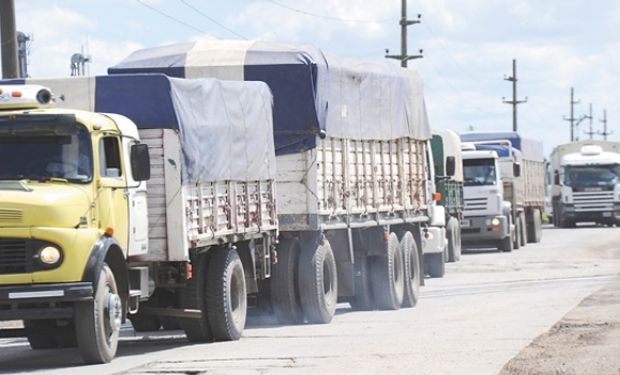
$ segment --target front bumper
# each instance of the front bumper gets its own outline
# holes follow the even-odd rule
[[[92,283],[88,282],[79,282],[75,283],[46,284],[23,286],[10,286],[0,287],[0,321],[13,320],[61,319],[64,318],[71,318],[73,315],[73,303],[79,301],[89,301],[93,299],[94,291]]]
[[[511,232],[509,223],[506,216],[483,216],[481,217],[465,217],[462,222],[461,228],[462,240],[462,244],[478,244],[490,242],[496,242],[510,235]],[[499,219],[500,224],[496,226],[491,225],[491,221],[495,218]],[[466,222],[467,226],[462,225]]]
[[[562,208],[562,216],[565,218],[575,222],[588,222],[586,221],[604,222],[609,221],[620,222],[620,205],[616,204],[613,209],[602,210],[598,211],[577,211],[573,205],[564,204]]]
[[[422,246],[423,254],[440,253],[444,251],[446,246],[447,246],[446,231],[444,227],[429,227],[424,230],[428,232],[428,235],[423,236],[422,242]]]

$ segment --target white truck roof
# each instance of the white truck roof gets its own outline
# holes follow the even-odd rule
[[[464,160],[479,159],[487,159],[491,158],[493,159],[497,159],[498,157],[497,153],[495,151],[485,150],[476,150],[474,151],[463,151],[462,154]]]
[[[612,152],[605,152],[603,151],[599,153],[573,153],[565,155],[562,159],[561,166],[573,165],[579,166],[590,165],[620,164],[620,154]]]

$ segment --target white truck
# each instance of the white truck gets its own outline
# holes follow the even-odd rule
[[[422,240],[430,223],[429,164],[427,140],[431,137],[423,97],[422,83],[415,72],[398,68],[390,64],[376,64],[325,57],[321,51],[313,47],[254,41],[201,41],[137,51],[109,70],[110,75],[156,71],[179,77],[212,77],[268,83],[274,97],[274,131],[277,159],[277,202],[280,236],[271,283],[271,300],[275,314],[282,323],[328,323],[334,315],[337,301],[348,301],[356,309],[395,309],[416,304],[423,274],[422,261]]]
[[[620,225],[620,143],[597,140],[585,140],[557,146],[553,151],[550,157],[550,164],[553,184],[551,188],[554,225],[558,227],[573,227],[579,222],[594,222],[606,225]]]
[[[467,151],[463,151],[465,211],[462,227],[463,242],[472,245],[492,245],[503,251],[511,251],[524,245],[528,242],[539,242],[542,234],[542,213],[544,209],[545,188],[544,183],[544,163],[542,143],[523,138],[518,133],[492,133],[469,133],[460,135]]]
[[[265,295],[265,282],[272,274],[278,228],[275,185],[276,174],[271,111],[272,97],[266,84],[259,82],[233,82],[172,79],[162,75],[126,75],[42,80],[35,81],[53,89],[58,108],[50,108],[53,94],[41,86],[19,85],[22,81],[3,82],[17,85],[0,86],[0,159],[13,161],[0,166],[0,320],[24,320],[24,329],[0,330],[0,336],[26,336],[32,348],[78,347],[86,363],[110,362],[116,353],[121,323],[129,318],[137,330],[153,330],[179,323],[191,341],[239,340],[245,325],[248,297]]]

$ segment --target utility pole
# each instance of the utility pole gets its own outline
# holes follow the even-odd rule
[[[603,136],[604,140],[607,140],[607,136],[613,134],[613,131],[609,131],[608,133],[607,126],[607,118],[606,109],[604,109],[604,113],[603,117],[604,118],[599,121],[603,123],[603,131],[598,133],[598,134]]]
[[[15,18],[15,13],[14,0],[0,0],[0,33],[1,43],[2,65],[3,78],[18,78],[19,74],[18,69],[17,42]]]
[[[417,20],[407,20],[407,0],[401,0],[401,19],[399,23],[401,27],[401,55],[389,55],[389,49],[384,50],[386,53],[385,58],[390,58],[402,61],[401,62],[401,67],[406,68],[408,61],[413,59],[422,58],[423,50],[419,49],[420,55],[408,55],[407,50],[407,27],[411,25],[418,24],[421,22],[421,14],[417,14]]]
[[[516,59],[513,59],[512,62],[513,71],[512,72],[512,76],[504,76],[504,80],[512,82],[512,86],[513,96],[512,100],[509,101],[505,100],[505,97],[502,97],[503,103],[513,105],[513,131],[517,133],[517,107],[519,104],[526,103],[528,99],[526,95],[525,100],[517,100],[517,81],[518,81],[516,69]]]
[[[581,101],[579,100],[574,101],[574,89],[575,88],[571,87],[570,102],[570,117],[568,118],[564,117],[564,120],[570,122],[570,141],[573,142],[575,141],[575,122],[576,120],[574,116],[574,105],[579,103]]]
[[[593,135],[597,133],[593,130],[593,118],[592,103],[590,103],[589,106],[589,115],[584,117],[589,119],[589,131],[587,131],[584,133],[588,135],[590,140],[594,139],[593,138]]]

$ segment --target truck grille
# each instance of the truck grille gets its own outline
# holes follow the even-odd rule
[[[600,191],[596,192],[573,192],[573,199],[576,212],[586,212],[609,211],[613,210],[613,201],[614,195],[613,191]]]
[[[23,218],[23,214],[21,210],[11,209],[0,209],[0,224],[10,224],[17,223],[17,224],[21,223]]]
[[[482,197],[480,198],[466,198],[464,199],[465,207],[465,211],[476,211],[485,210],[487,205],[487,197]]]
[[[32,271],[32,258],[30,249],[31,247],[27,245],[27,241],[20,239],[5,239],[0,239],[0,274],[4,274],[27,273]]]

